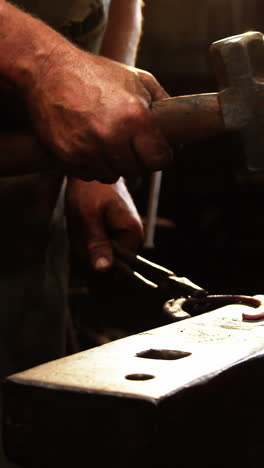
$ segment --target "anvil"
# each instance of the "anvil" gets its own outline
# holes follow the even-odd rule
[[[88,467],[101,468],[109,465],[118,468],[192,468],[197,466],[227,468],[257,468],[263,466],[264,433],[263,428],[263,403],[262,376],[264,361],[264,320],[254,321],[243,320],[242,315],[248,312],[249,306],[236,304],[226,306],[199,316],[134,335],[10,376],[4,383],[4,397],[5,415],[4,442],[8,456],[25,467],[37,468],[77,468]]]

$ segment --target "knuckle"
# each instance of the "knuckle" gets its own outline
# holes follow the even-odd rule
[[[146,79],[147,80],[152,80],[156,81],[155,76],[154,78],[153,74],[148,71],[140,69],[139,72],[140,77],[142,77]]]
[[[131,119],[131,120],[140,118],[144,112],[144,106],[140,98],[131,96],[133,97],[130,98],[128,109],[127,107],[127,117]]]
[[[102,119],[102,120],[97,122],[94,126],[93,133],[94,131],[94,137],[95,141],[99,142],[100,141],[106,141],[108,140],[110,135],[111,135],[111,128],[110,124]]]
[[[126,124],[130,126],[134,126],[139,127],[146,122],[147,117],[146,115],[146,111],[147,103],[142,101],[138,99],[131,102],[126,112]]]

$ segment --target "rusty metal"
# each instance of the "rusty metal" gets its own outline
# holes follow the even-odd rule
[[[4,384],[4,401],[5,411],[4,442],[8,456],[25,467],[54,468],[59,466],[80,468],[89,464],[91,459],[95,468],[102,468],[108,465],[120,468],[151,468],[178,467],[193,468],[199,465],[208,468],[213,466],[229,468],[260,468],[264,465],[262,455],[264,440],[262,428],[264,412],[263,407],[262,375],[264,355],[264,320],[257,322],[243,321],[242,316],[251,307],[244,305],[233,304],[183,322],[175,323],[120,340],[19,373],[8,378]],[[242,443],[245,437],[247,444]]]

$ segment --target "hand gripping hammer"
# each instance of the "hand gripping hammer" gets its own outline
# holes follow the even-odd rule
[[[219,86],[219,92],[215,93],[173,97],[153,103],[153,110],[154,116],[163,132],[172,143],[178,143],[191,142],[229,131],[239,131],[245,148],[246,166],[251,171],[262,171],[264,167],[263,149],[264,145],[264,44],[262,32],[250,32],[236,36],[227,38],[216,42],[211,45],[210,51]],[[23,135],[13,132],[12,137],[4,133],[0,134],[1,168],[3,174],[9,172],[13,174],[16,160],[20,168],[19,173],[23,172],[23,154],[28,161],[32,152],[32,162],[36,159],[39,169],[41,169],[41,159],[37,159],[36,152],[43,156],[44,151],[30,132]],[[48,163],[43,157],[44,165]],[[27,164],[25,162],[25,172]]]

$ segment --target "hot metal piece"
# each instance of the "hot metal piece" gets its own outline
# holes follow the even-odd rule
[[[174,321],[178,321],[205,313],[232,304],[237,304],[246,305],[252,309],[242,314],[243,319],[253,320],[262,319],[264,318],[264,296],[256,296],[254,297],[238,295],[206,295],[198,297],[193,297],[174,299],[168,301],[164,304],[163,311]]]

